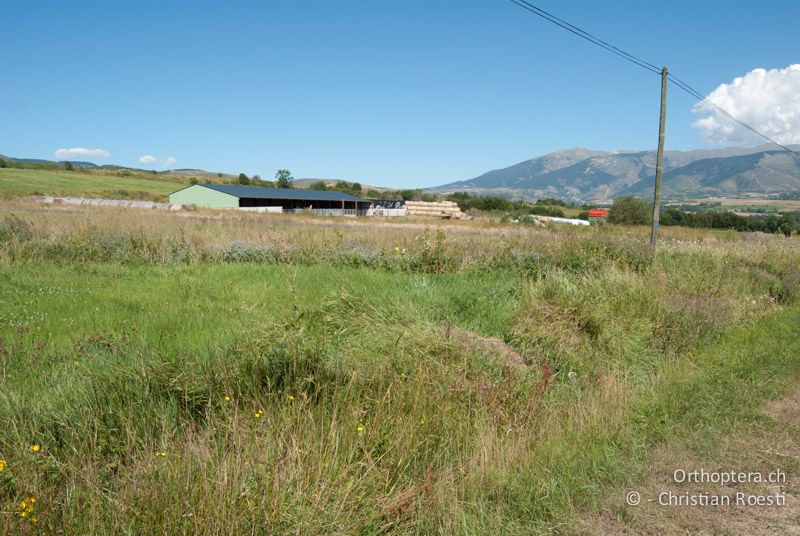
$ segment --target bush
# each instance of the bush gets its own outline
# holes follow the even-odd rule
[[[623,196],[614,200],[612,206],[609,211],[608,220],[611,223],[627,225],[644,225],[648,224],[652,221],[651,206],[640,199],[633,196]]]
[[[533,205],[529,210],[529,214],[533,215],[537,215],[553,217],[560,217],[564,218],[565,214],[561,208],[551,206]]]

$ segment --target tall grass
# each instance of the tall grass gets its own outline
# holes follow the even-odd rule
[[[688,232],[668,239],[655,266],[649,260],[640,231],[531,229],[497,225],[366,224],[341,220],[242,217],[89,211],[80,213],[24,212],[2,218],[0,231],[0,458],[7,462],[0,479],[0,529],[5,532],[124,533],[459,534],[569,532],[574,515],[598,501],[608,487],[636,475],[654,445],[703,419],[713,424],[730,421],[732,392],[758,400],[798,373],[793,352],[799,249],[796,240],[745,240],[736,235]],[[523,366],[481,340],[497,337],[525,357]],[[35,497],[36,525],[19,515],[17,507],[27,497]],[[734,355],[734,366],[725,369],[724,355]]]

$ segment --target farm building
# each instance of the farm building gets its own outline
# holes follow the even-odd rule
[[[596,208],[588,210],[588,220],[593,223],[600,222],[606,222],[608,215],[608,210],[601,208]]]
[[[221,184],[193,184],[170,194],[170,203],[211,208],[238,208],[251,209],[268,208],[276,212],[310,211],[316,213],[345,215],[366,215],[372,201],[340,192],[315,190],[272,188]]]

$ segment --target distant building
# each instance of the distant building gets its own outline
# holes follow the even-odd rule
[[[596,208],[588,210],[588,220],[593,223],[598,222],[606,222],[608,215],[608,209]]]
[[[315,213],[338,215],[366,215],[373,201],[334,191],[274,188],[217,184],[193,184],[170,194],[170,203],[210,208],[236,208],[256,210],[263,209],[270,212],[292,212],[309,211]]]

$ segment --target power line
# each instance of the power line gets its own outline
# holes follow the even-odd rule
[[[661,69],[649,62],[631,54],[558,17],[531,3],[526,0],[510,0],[510,1],[528,11],[620,57],[650,72],[661,75]],[[687,84],[670,73],[668,77],[672,83],[700,101],[712,107],[731,120],[773,144],[797,155],[799,153],[780,143],[740,120],[724,109],[711,101]]]
[[[636,65],[656,74],[660,75],[661,69],[655,65],[630,54],[575,26],[524,0],[509,0],[517,5],[580,37],[617,55]]]
[[[699,92],[681,80],[670,73],[668,77],[676,86],[702,102],[712,107],[736,123],[773,144],[795,154],[799,154],[796,151],[778,142],[735,117],[724,109],[708,99]]]

